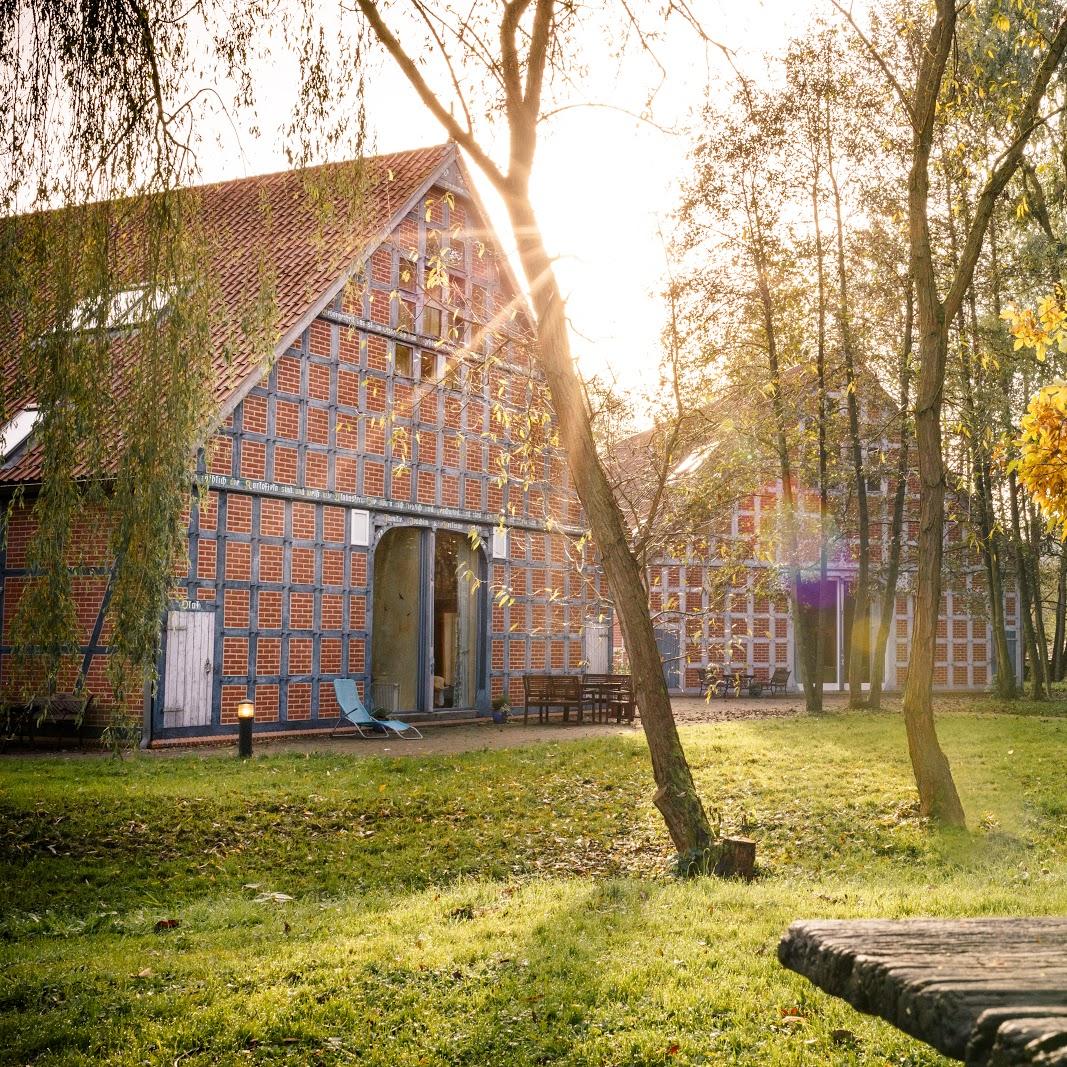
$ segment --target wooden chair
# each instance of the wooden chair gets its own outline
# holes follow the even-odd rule
[[[785,694],[791,673],[789,669],[785,667],[777,667],[770,678],[764,685],[765,691],[772,695],[779,693]]]
[[[578,724],[583,721],[585,701],[583,689],[583,678],[579,675],[555,675],[551,679],[552,704],[562,709],[564,723],[569,721],[570,710],[575,710]]]
[[[539,721],[543,721],[549,707],[551,698],[551,676],[543,674],[525,674],[523,678],[524,694],[524,708],[523,723],[527,723],[530,710],[532,706],[537,709]]]
[[[611,712],[615,712],[617,721],[621,721],[622,714],[626,713],[629,721],[633,721],[635,709],[631,676],[627,674],[587,674],[583,676],[586,702],[590,705],[596,721],[606,721]]]
[[[636,715],[636,705],[632,677],[628,675],[615,676],[617,680],[608,703],[608,711],[614,711],[616,718],[616,722],[621,723],[624,717],[628,723],[633,723]]]

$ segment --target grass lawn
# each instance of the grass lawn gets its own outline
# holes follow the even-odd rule
[[[642,738],[616,737],[450,757],[355,759],[338,756],[262,756],[244,765],[220,756],[128,760],[31,758],[0,760],[0,1062],[45,1064],[605,1064],[941,1064],[947,1061],[886,1025],[859,1015],[778,966],[774,952],[780,932],[796,917],[1067,913],[1067,716],[962,712],[956,705],[939,723],[973,827],[969,834],[935,831],[917,819],[902,727],[896,715],[845,715],[686,727],[682,734],[708,807],[729,831],[745,826],[758,843],[759,879],[751,884],[675,880],[668,875],[669,847],[649,799],[653,788]]]

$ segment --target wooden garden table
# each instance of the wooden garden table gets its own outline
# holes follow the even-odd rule
[[[863,1012],[879,1016],[946,1055],[977,1067],[1038,1064],[1048,1067],[1067,1065],[1067,918],[1000,918],[953,920],[805,920],[792,923],[777,949],[780,962]]]

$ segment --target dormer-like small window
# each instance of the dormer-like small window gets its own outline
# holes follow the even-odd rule
[[[147,286],[139,286],[117,292],[107,300],[90,298],[79,302],[73,310],[71,318],[71,329],[77,332],[100,328],[110,331],[120,331],[133,329],[157,317],[167,310],[173,295],[171,291]]]
[[[18,411],[0,430],[0,464],[6,463],[28,439],[41,417],[38,408],[28,407]]]

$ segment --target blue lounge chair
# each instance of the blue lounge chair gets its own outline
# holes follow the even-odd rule
[[[413,726],[398,720],[379,720],[373,717],[364,706],[354,681],[350,679],[335,679],[333,683],[336,697],[341,713],[331,732],[331,736],[335,733],[337,728],[346,722],[354,726],[361,737],[387,736],[391,733],[398,737],[412,739],[421,739],[423,735]]]

